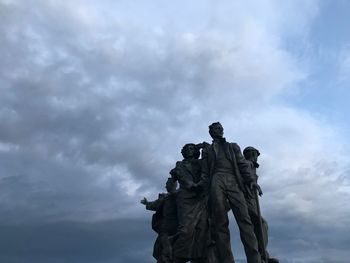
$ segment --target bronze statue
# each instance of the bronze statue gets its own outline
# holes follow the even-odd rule
[[[202,172],[204,178],[210,178],[210,207],[211,219],[213,226],[213,238],[216,243],[216,248],[220,263],[231,263],[235,261],[231,250],[230,233],[228,227],[228,218],[226,204],[228,203],[233,212],[240,231],[241,240],[243,244],[248,263],[261,263],[261,256],[258,249],[258,243],[254,232],[254,228],[249,215],[244,193],[247,185],[252,189],[257,186],[250,170],[251,168],[248,161],[243,156],[239,146],[235,143],[228,143],[223,136],[223,126],[218,122],[209,125],[209,132],[213,140],[212,144],[205,144],[202,153],[202,164],[203,162]]]
[[[241,240],[243,244],[248,263],[279,263],[277,259],[270,257],[266,249],[268,238],[268,226],[266,220],[261,217],[258,194],[263,195],[259,185],[256,170],[259,166],[257,161],[260,154],[258,150],[252,147],[247,147],[242,153],[238,144],[227,142],[223,135],[223,127],[218,121],[209,126],[209,133],[213,139],[212,144],[204,142],[200,144],[186,144],[182,149],[183,160],[176,163],[176,167],[170,171],[172,177],[167,179],[166,188],[168,193],[159,194],[159,198],[151,203],[145,198],[140,202],[146,205],[146,209],[156,211],[152,219],[152,228],[158,233],[158,237],[154,245],[153,256],[157,259],[157,263],[183,263],[187,262],[198,263],[234,263],[234,258],[231,250],[228,211],[232,210],[239,228]],[[199,160],[201,147],[203,155]],[[176,182],[179,182],[179,189],[176,189]]]
[[[268,236],[268,225],[265,219],[261,216],[259,200],[255,189],[252,194],[249,188],[246,195],[246,199],[248,207],[248,211],[254,226],[254,231],[258,241],[260,254],[261,254],[266,262],[271,263],[278,263],[279,261],[275,258],[271,258],[267,250]],[[243,154],[246,160],[251,161],[251,167],[252,177],[254,177],[256,184],[258,180],[258,175],[256,174],[256,170],[259,166],[258,162],[258,157],[260,153],[256,148],[249,146],[244,149]],[[257,188],[257,190],[260,196],[262,195],[262,191],[259,185]]]
[[[195,144],[186,144],[182,149],[183,160],[176,163],[176,166],[171,173],[174,179],[178,181],[180,185],[177,196],[178,221],[179,223],[176,241],[173,246],[175,263],[184,263],[189,261],[198,263],[204,261],[208,237],[208,224],[207,201],[207,191],[208,179],[202,177],[200,160],[198,160],[200,153]]]
[[[167,193],[161,193],[157,200],[150,202],[145,198],[141,200],[141,203],[145,205],[147,210],[157,211],[152,218],[152,229],[159,234],[155,242],[153,250],[153,257],[157,259],[157,263],[169,263],[173,262],[173,258],[172,239],[177,232],[178,225],[178,221],[176,203],[176,197],[177,193],[176,190],[177,184],[172,178],[168,178],[166,183],[166,187]]]

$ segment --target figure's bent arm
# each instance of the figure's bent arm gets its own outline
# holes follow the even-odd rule
[[[146,209],[149,210],[153,211],[157,211],[162,204],[164,200],[164,197],[159,197],[159,198],[153,201],[147,202],[146,205]]]
[[[200,159],[201,169],[201,178],[199,184],[203,189],[207,188],[209,184],[209,174],[208,155],[208,148],[209,144],[207,143],[203,143],[202,154],[202,158]]]
[[[251,182],[255,182],[255,175],[253,175],[252,166],[251,168],[250,162],[245,159],[238,144],[234,143],[232,144],[236,159],[239,171],[240,171],[242,178],[245,184],[250,184]]]

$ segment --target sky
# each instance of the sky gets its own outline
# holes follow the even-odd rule
[[[219,1],[207,0],[179,1],[45,0],[0,0],[0,261],[11,263],[95,263],[152,262],[152,248],[156,235],[151,229],[151,214],[139,202],[144,196],[153,201],[163,191],[169,172],[182,157],[180,151],[185,143],[211,142],[207,126],[216,120],[222,123],[227,141],[239,143],[240,147],[253,146],[260,150],[259,182],[264,193],[261,199],[262,212],[269,224],[269,252],[283,263],[348,263],[350,255],[350,161],[349,147],[350,77],[350,2],[345,0],[308,0]],[[232,247],[237,262],[244,262],[244,254],[234,218],[230,215]]]

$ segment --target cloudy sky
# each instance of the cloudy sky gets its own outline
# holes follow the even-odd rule
[[[261,202],[263,213],[270,225],[270,253],[285,263],[348,263],[350,256],[350,157],[349,151],[350,73],[350,1],[310,0],[219,1],[209,0],[179,1],[79,0],[66,1],[50,0],[0,0],[0,261],[12,263],[93,263],[154,262],[151,255],[155,235],[150,228],[151,213],[138,203],[141,198],[155,199],[158,193],[163,191],[168,172],[181,157],[180,150],[184,143],[210,141],[208,125],[217,120],[223,124],[226,138],[239,144],[243,148],[251,144],[260,150],[260,182],[264,192]],[[231,215],[232,244],[235,258],[245,259],[235,223]]]

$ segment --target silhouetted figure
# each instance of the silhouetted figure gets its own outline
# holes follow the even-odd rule
[[[152,229],[159,234],[155,242],[153,250],[153,257],[157,259],[157,263],[173,263],[172,240],[177,231],[178,223],[176,201],[176,190],[177,184],[172,178],[168,178],[166,185],[166,189],[168,193],[163,193],[159,194],[159,198],[157,200],[150,202],[145,198],[140,202],[145,205],[147,210],[157,211],[152,218]]]
[[[195,144],[186,144],[182,149],[183,160],[176,163],[176,167],[171,172],[174,179],[178,180],[180,185],[177,196],[178,223],[179,222],[177,237],[173,247],[175,263],[194,262],[203,262],[206,250],[208,238],[208,224],[207,201],[207,188],[208,182],[207,178],[203,178],[201,172],[201,165],[198,159],[200,153]]]
[[[258,248],[258,243],[254,231],[253,225],[249,216],[248,209],[244,195],[245,189],[245,185],[249,185],[250,189],[256,187],[256,183],[252,176],[249,163],[243,156],[239,146],[235,143],[228,143],[223,136],[223,126],[218,122],[209,125],[209,132],[213,140],[212,144],[205,144],[202,153],[202,164],[203,162],[202,172],[204,178],[210,177],[210,210],[213,229],[212,233],[216,246],[220,263],[233,263],[234,260],[231,249],[230,234],[228,227],[229,222],[227,211],[227,201],[232,210],[239,228],[241,240],[243,244],[248,263],[261,263],[261,257]]]
[[[268,251],[267,253],[268,233],[268,225],[265,219],[261,216],[257,198],[257,196],[252,193],[249,188],[247,192],[246,197],[247,204],[250,217],[254,226],[254,231],[259,243],[259,251],[261,255],[265,255],[269,263],[278,263],[279,261],[274,258],[270,258]],[[251,169],[252,175],[257,185],[258,178],[258,174],[257,176],[256,170],[259,166],[258,162],[258,157],[261,153],[255,148],[250,146],[245,148],[243,152],[245,159],[251,162]],[[259,186],[257,188],[260,196],[263,194]]]

